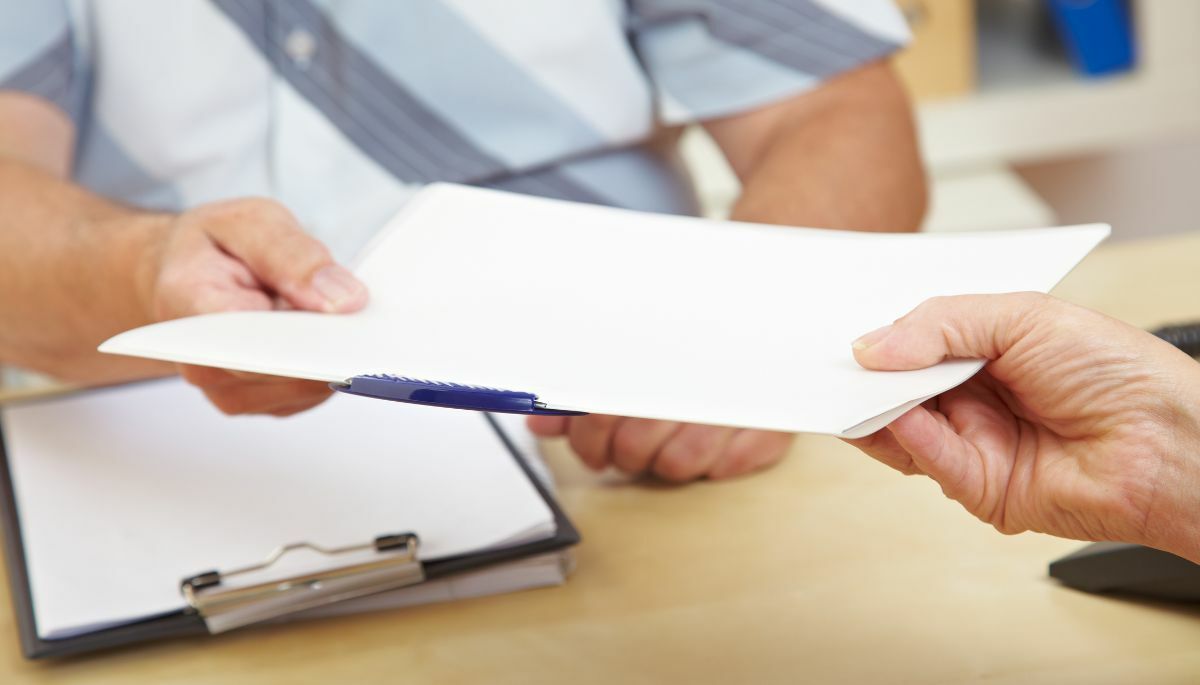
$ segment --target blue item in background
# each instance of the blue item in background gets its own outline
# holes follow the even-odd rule
[[[1078,71],[1088,76],[1102,76],[1129,70],[1134,64],[1134,40],[1128,0],[1047,0],[1061,39]]]

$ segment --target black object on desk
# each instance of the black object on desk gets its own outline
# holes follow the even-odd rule
[[[1200,602],[1200,566],[1170,553],[1134,544],[1102,542],[1093,544],[1049,564],[1049,574],[1069,587],[1088,592],[1117,594],[1183,602]]]
[[[1200,323],[1164,326],[1152,332],[1153,334],[1178,348],[1190,356],[1195,357],[1200,357]]]
[[[1070,587],[1088,592],[1121,594],[1155,599],[1188,602],[1200,601],[1200,566],[1170,553],[1134,544],[1103,542],[1093,544],[1049,564],[1049,575]],[[1190,356],[1200,357],[1200,323],[1165,326],[1153,331],[1154,335],[1172,344]]]

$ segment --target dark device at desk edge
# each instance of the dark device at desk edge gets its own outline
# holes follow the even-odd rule
[[[1051,563],[1049,567],[1049,575],[1070,587],[1087,592],[1108,593],[1180,602],[1200,602],[1200,566],[1167,552],[1134,544],[1103,542],[1092,544]],[[1193,357],[1200,357],[1200,323],[1168,326],[1155,330],[1154,334]]]

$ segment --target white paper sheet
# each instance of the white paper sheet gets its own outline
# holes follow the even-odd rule
[[[211,569],[230,569],[257,563],[281,543],[307,541],[329,547],[364,543],[383,533],[413,531],[422,537],[422,558],[432,559],[554,534],[553,514],[480,414],[391,403],[340,395],[312,411],[286,419],[222,416],[196,390],[176,381],[159,381],[4,408],[2,421],[22,529],[39,635],[49,636],[176,610],[183,605],[177,586],[182,579]]]
[[[642,213],[448,185],[424,188],[369,248],[356,272],[371,290],[371,304],[359,315],[333,316],[301,312],[237,312],[165,322],[116,336],[101,347],[102,351],[303,378],[341,381],[358,374],[383,373],[532,392],[549,406],[600,413],[803,432],[861,435],[878,426],[875,417],[963,382],[981,367],[976,361],[951,362],[926,370],[900,373],[866,372],[853,361],[850,344],[857,336],[896,319],[927,298],[939,295],[1049,290],[1110,232],[1104,225],[993,233],[886,235],[751,225]]]

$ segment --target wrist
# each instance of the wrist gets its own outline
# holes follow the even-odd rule
[[[1200,564],[1200,365],[1188,358],[1173,370],[1178,372],[1173,379],[1177,385],[1173,413],[1164,423],[1164,431],[1169,432],[1158,476],[1155,512],[1148,517],[1145,544],[1173,553]]]
[[[112,222],[120,225],[109,227],[108,233],[111,237],[108,264],[110,283],[125,283],[121,296],[127,305],[123,323],[128,329],[158,321],[154,303],[163,254],[175,220],[175,215],[145,212],[124,216]]]

